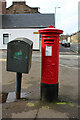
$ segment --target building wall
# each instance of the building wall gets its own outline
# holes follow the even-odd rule
[[[38,10],[38,8],[32,8],[25,4],[27,3],[24,1],[20,2],[13,2],[13,3],[10,7],[6,9],[6,14],[20,14],[33,13],[39,13]]]
[[[0,14],[20,14],[33,13],[41,13],[38,11],[38,7],[33,7],[35,8],[29,7],[27,4],[26,6],[26,1],[16,1],[18,2],[14,1],[13,1],[11,6],[7,8],[6,7],[6,0],[0,0]]]
[[[11,41],[15,39],[16,38],[20,37],[24,37],[29,39],[33,41],[33,49],[38,50],[39,50],[39,38],[38,29],[0,29],[0,49],[7,49],[7,45],[5,44],[3,44],[3,34],[9,34],[9,41]]]
[[[75,34],[70,37],[70,41],[73,43],[77,43],[76,44],[78,43],[78,36],[80,33],[77,33]]]
[[[2,2],[0,0],[0,16],[2,13]]]
[[[80,0],[78,3],[78,29],[80,32]]]
[[[80,30],[78,33],[78,42],[80,45]]]
[[[0,0],[0,14],[6,14],[6,4],[5,0]]]
[[[76,33],[72,35],[71,34],[70,41],[72,44],[70,45],[70,49],[75,52],[80,52],[80,31]]]

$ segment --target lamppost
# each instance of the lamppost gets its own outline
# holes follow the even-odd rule
[[[55,28],[56,26],[56,9],[58,8],[62,8],[60,7],[55,7]]]

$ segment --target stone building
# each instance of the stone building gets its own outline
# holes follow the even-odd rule
[[[80,31],[79,31],[75,33],[70,36],[70,40],[72,44],[71,45],[70,49],[75,52],[79,52],[80,54]]]
[[[20,14],[33,13],[41,13],[37,10],[39,10],[39,7],[31,7],[27,5],[26,6],[26,1],[24,0],[18,0],[20,1],[17,0],[12,2],[12,5],[10,7],[6,8],[6,0],[0,0],[0,14]]]
[[[72,43],[76,44],[80,43],[80,31],[79,31],[75,33],[70,36],[70,39]]]
[[[4,0],[0,0],[0,16],[2,14],[6,14],[6,1]]]

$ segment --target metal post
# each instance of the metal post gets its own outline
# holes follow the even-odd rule
[[[17,73],[16,76],[16,99],[20,99],[21,95],[21,85],[22,73]]]
[[[55,7],[55,28],[56,26],[56,20],[57,22],[56,15],[56,9],[58,8],[62,8],[60,7]]]

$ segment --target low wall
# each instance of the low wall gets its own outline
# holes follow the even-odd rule
[[[71,44],[70,47],[71,51],[75,52],[79,52],[80,54],[80,44]]]

